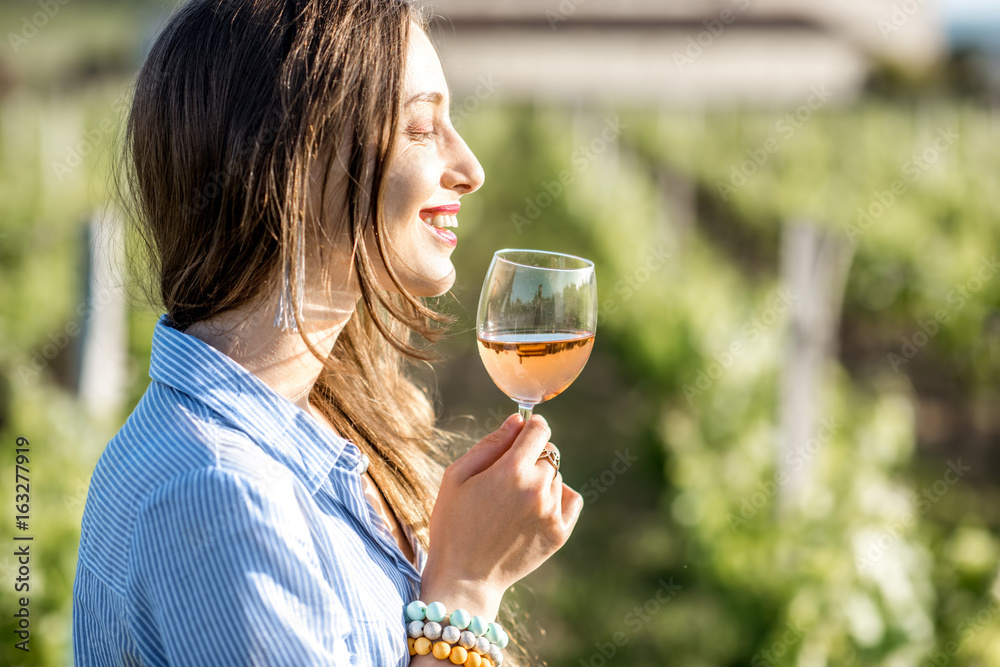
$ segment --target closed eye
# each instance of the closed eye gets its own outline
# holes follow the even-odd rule
[[[405,127],[404,132],[412,138],[426,138],[435,136],[437,134],[436,130],[432,125],[422,124],[417,124],[415,125],[409,125]]]

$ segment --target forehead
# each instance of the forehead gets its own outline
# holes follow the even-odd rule
[[[424,31],[414,24],[410,31],[404,88],[404,99],[408,99],[412,95],[425,92],[438,92],[447,96],[447,84],[440,60],[432,44]]]

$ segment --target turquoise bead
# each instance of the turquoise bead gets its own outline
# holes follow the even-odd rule
[[[488,621],[484,617],[478,616],[474,616],[471,620],[467,629],[478,637],[483,636],[488,629],[489,625]]]
[[[451,613],[450,620],[450,624],[456,627],[460,630],[464,630],[467,629],[471,620],[471,615],[465,609],[457,609]]]
[[[425,612],[427,607],[420,599],[407,604],[405,611],[407,618],[411,621],[423,621],[425,618]]]
[[[499,641],[495,642],[497,646],[501,649],[505,649],[509,643],[509,637],[505,631],[501,630],[499,634]]]
[[[504,632],[500,624],[496,623],[490,623],[484,635],[489,641],[495,644],[499,644],[500,636]]]
[[[433,602],[426,606],[425,613],[426,619],[430,621],[438,622],[438,623],[442,622],[447,615],[447,608],[441,602]]]

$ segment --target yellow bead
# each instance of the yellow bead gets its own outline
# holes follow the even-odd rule
[[[467,658],[465,662],[465,667],[481,667],[483,663],[482,661],[482,657],[480,654],[473,652],[468,652]]]
[[[484,656],[482,656],[482,661],[481,663],[482,667],[494,667],[493,663],[488,657]]]
[[[451,650],[451,646],[445,642],[439,641],[433,645],[433,653],[434,657],[442,660],[449,657]]]
[[[415,645],[415,640],[412,638],[407,638],[408,647],[409,655],[412,656],[416,654]]]
[[[466,661],[468,654],[467,650],[459,645],[452,648],[450,656],[450,661],[454,664],[459,665],[463,665]]]
[[[428,655],[431,651],[431,641],[424,637],[420,637],[415,640],[414,644],[414,648],[417,654],[422,655]]]

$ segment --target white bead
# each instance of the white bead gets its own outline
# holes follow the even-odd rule
[[[416,639],[423,636],[424,626],[424,622],[417,620],[410,622],[407,627],[409,637]]]
[[[423,636],[432,641],[437,640],[441,638],[442,630],[440,623],[431,621],[424,624],[423,631]]]
[[[476,640],[475,651],[483,655],[487,654],[492,644],[484,637],[478,637]]]
[[[502,649],[492,644],[487,653],[487,655],[496,667],[501,667],[503,660],[503,654],[501,650]]]
[[[476,636],[471,632],[466,630],[461,632],[458,642],[459,646],[468,650],[474,649],[472,648],[476,646]]]
[[[449,644],[455,645],[458,642],[461,632],[456,626],[450,625],[443,628],[441,636],[441,640]]]

